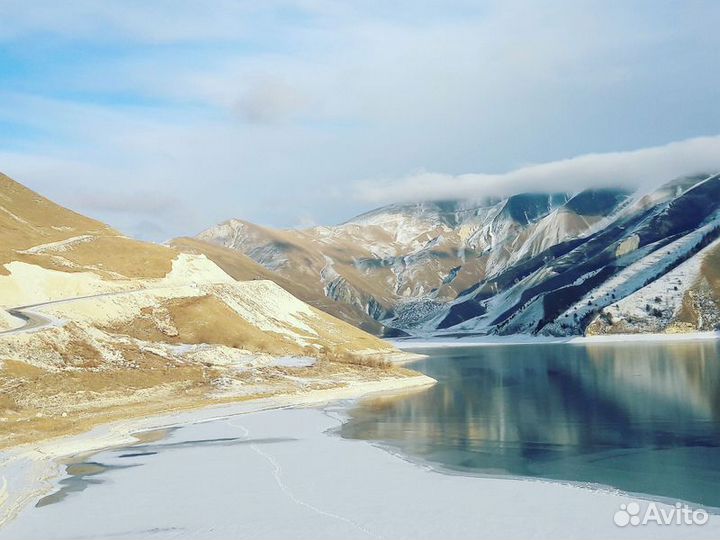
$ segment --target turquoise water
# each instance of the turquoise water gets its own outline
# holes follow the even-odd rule
[[[632,492],[693,502],[716,508],[720,508],[720,349],[717,341],[698,342],[571,345],[567,344],[522,345],[423,350],[430,358],[408,366],[438,379],[439,384],[426,391],[404,396],[367,400],[354,409],[341,431],[343,437],[383,443],[414,459],[421,459],[447,469],[483,474],[521,476],[601,484]]]

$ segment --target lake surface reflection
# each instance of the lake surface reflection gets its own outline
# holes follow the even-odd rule
[[[720,352],[717,341],[668,343],[515,345],[423,350],[430,358],[409,366],[437,379],[439,384],[424,392],[398,397],[374,399],[360,403],[340,432],[343,437],[382,442],[409,456],[426,460],[450,469],[497,475],[514,475],[603,484],[630,491],[720,507]]]

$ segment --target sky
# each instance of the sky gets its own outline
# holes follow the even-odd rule
[[[555,1],[373,0],[334,2],[323,0],[202,1],[186,0],[0,0],[0,170],[57,202],[104,221],[133,236],[157,241],[196,233],[231,217],[280,228],[339,223],[373,207],[394,202],[507,194],[520,191],[575,190],[606,184],[634,187],[680,175],[720,169],[720,33],[720,2],[644,0]]]

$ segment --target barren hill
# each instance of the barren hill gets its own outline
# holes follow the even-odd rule
[[[217,265],[204,255],[129,239],[103,224],[62,208],[4,176],[0,176],[0,326],[0,446],[81,429],[92,423],[120,417],[250,397],[334,387],[364,381],[407,377],[411,373],[391,365],[390,360],[401,353],[382,341],[296,298],[268,277],[270,273],[232,252],[228,258],[213,250]]]

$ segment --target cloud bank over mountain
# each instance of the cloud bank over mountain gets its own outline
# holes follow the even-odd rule
[[[368,180],[357,183],[354,187],[356,198],[374,204],[423,200],[471,199],[487,197],[503,197],[523,192],[577,192],[584,189],[606,187],[619,187],[631,190],[656,187],[665,182],[681,176],[720,171],[720,136],[695,138],[659,146],[631,151],[587,154],[567,159],[522,167],[503,174],[472,173],[453,175],[422,171],[396,179]]]

